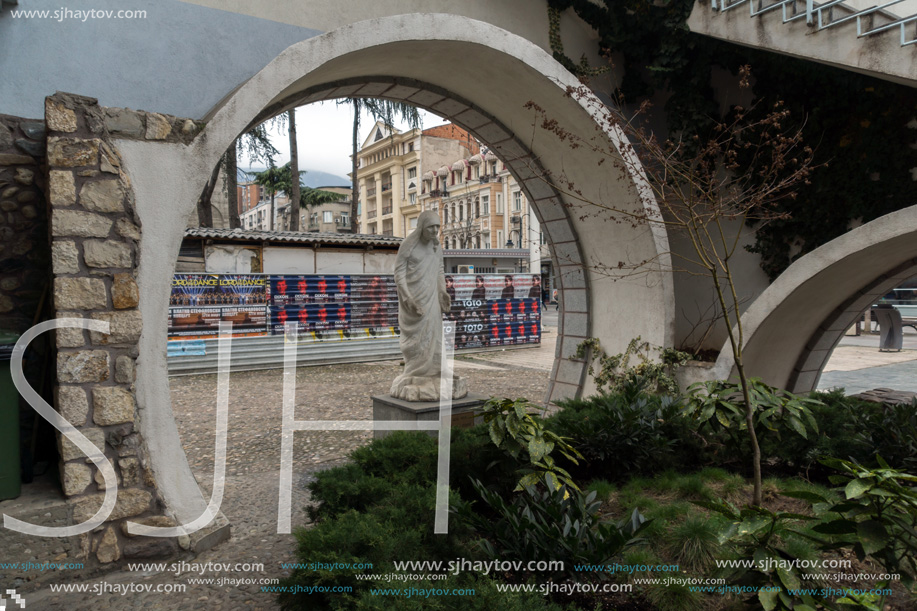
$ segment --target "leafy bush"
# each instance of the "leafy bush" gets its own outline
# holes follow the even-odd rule
[[[689,399],[686,405],[686,414],[695,420],[703,434],[714,444],[722,444],[727,460],[750,456],[752,452],[747,429],[746,409],[740,384],[732,381],[715,380],[693,384],[688,391]],[[774,444],[797,435],[808,441],[811,433],[818,433],[818,425],[812,410],[821,404],[817,399],[795,395],[786,391],[769,386],[757,378],[749,378],[748,383],[749,399],[753,409],[753,421],[759,444],[770,436],[771,444],[761,447],[761,458],[770,459],[775,455],[765,452],[765,447],[779,456],[780,452]]]
[[[845,498],[839,503],[833,503],[826,497],[813,492],[797,492],[784,494],[827,506],[827,514],[831,517],[811,530],[838,538],[827,547],[852,547],[860,560],[869,555],[879,561],[889,573],[900,573],[903,582],[911,586],[917,577],[917,476],[891,468],[881,457],[877,457],[879,468],[870,468],[848,461],[836,459],[825,459],[822,463],[842,473],[831,478]]]
[[[810,475],[827,476],[827,472],[817,461],[824,456],[845,458],[869,466],[879,466],[874,457],[879,454],[892,466],[911,472],[917,472],[917,403],[890,406],[845,396],[842,389],[825,393],[812,393],[823,403],[813,405],[811,411],[818,425],[819,435],[807,438],[788,436],[778,440],[765,437],[761,442],[763,454],[778,458],[784,464],[797,470],[811,470]]]
[[[556,490],[548,484],[546,490],[526,485],[523,494],[515,495],[508,501],[476,480],[474,484],[487,509],[486,513],[474,510],[470,504],[463,504],[455,510],[461,520],[486,538],[480,541],[481,547],[490,558],[503,560],[536,561],[562,561],[567,576],[575,579],[583,575],[573,570],[573,564],[606,564],[629,546],[639,541],[638,535],[650,523],[635,509],[629,519],[616,523],[603,521],[598,513],[601,502],[597,501],[595,492],[584,493],[564,487]]]
[[[546,425],[558,434],[572,439],[572,445],[588,462],[587,468],[574,472],[596,474],[618,480],[638,474],[650,474],[670,468],[697,465],[702,454],[700,438],[692,431],[693,423],[682,415],[682,403],[679,398],[666,395],[654,395],[626,386],[623,391],[612,394],[600,394],[584,399],[560,401],[561,411],[546,420]]]
[[[637,385],[641,390],[653,393],[660,392],[677,395],[679,389],[673,374],[675,369],[685,364],[692,357],[687,353],[668,348],[656,347],[642,341],[639,336],[631,340],[623,353],[610,356],[603,351],[597,338],[590,338],[578,344],[576,351],[572,358],[589,360],[588,374],[592,376],[599,392],[616,392],[627,386]],[[630,362],[633,356],[640,362],[632,366]],[[654,351],[658,353],[658,361],[651,358]],[[597,361],[598,371],[594,362]]]
[[[425,433],[398,431],[355,450],[351,455],[352,463],[315,474],[316,479],[308,485],[314,505],[308,508],[309,517],[314,521],[334,517],[347,510],[365,511],[370,505],[386,500],[401,485],[407,484],[425,486],[434,485],[436,478],[438,447],[436,440]],[[488,481],[496,488],[510,490],[514,482],[514,473],[518,465],[493,445],[482,426],[471,429],[453,429],[450,468],[450,486],[466,498],[476,495],[469,477],[482,477],[486,471]]]
[[[575,449],[570,446],[567,439],[559,436],[544,427],[542,419],[533,412],[534,405],[524,399],[502,399],[492,398],[484,404],[482,409],[483,421],[487,428],[493,444],[501,449],[515,461],[519,461],[524,465],[520,470],[522,476],[516,487],[516,491],[520,491],[526,486],[536,485],[544,481],[557,491],[562,485],[578,489],[567,471],[557,465],[551,454],[555,449],[569,461],[577,465],[576,457],[581,457]]]
[[[720,538],[722,543],[732,548],[734,559],[751,561],[751,566],[737,566],[726,569],[724,574],[729,584],[739,584],[751,587],[746,602],[759,606],[767,611],[788,611],[807,608],[815,610],[823,599],[809,594],[793,596],[786,590],[797,590],[801,588],[816,588],[815,584],[803,580],[801,571],[795,562],[797,558],[790,553],[785,543],[787,533],[803,534],[791,527],[797,521],[812,521],[814,517],[788,512],[773,512],[765,508],[750,506],[740,509],[725,501],[699,501],[694,503],[724,516],[732,522],[731,526]]]

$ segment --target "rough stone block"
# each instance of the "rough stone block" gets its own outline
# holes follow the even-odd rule
[[[77,128],[77,120],[75,112],[57,101],[50,99],[46,99],[45,104],[45,117],[47,125],[50,130],[62,132],[74,132]]]
[[[109,379],[110,362],[108,352],[103,350],[82,350],[73,352],[58,352],[57,363],[58,381],[64,383],[102,382]]]
[[[135,343],[139,340],[142,329],[142,316],[139,310],[119,311],[93,314],[91,318],[110,322],[110,332],[106,334],[90,330],[90,340],[92,344],[101,345]]]
[[[94,387],[93,392],[93,421],[100,426],[107,426],[133,422],[134,418],[135,404],[133,395],[128,391],[120,387]]]
[[[87,420],[89,407],[87,395],[83,388],[76,386],[61,386],[57,388],[56,397],[56,405],[58,410],[63,418],[76,427],[80,427],[85,425]]]
[[[86,341],[84,337],[83,329],[79,328],[64,327],[55,329],[56,345],[58,349],[65,348],[78,348],[86,345]],[[71,312],[58,312],[57,318],[83,318],[82,314]]]
[[[124,384],[132,384],[135,380],[135,361],[132,357],[122,355],[116,358],[115,367],[115,378],[116,382]]]
[[[105,531],[98,543],[96,551],[96,555],[100,563],[105,564],[119,560],[121,556],[121,552],[117,536],[113,527],[109,526]]]
[[[7,148],[12,146],[13,141],[13,137],[11,131],[4,125],[0,122],[0,148]]]
[[[59,277],[54,279],[54,296],[56,308],[63,310],[73,309],[86,310],[103,308],[107,307],[107,292],[104,282],[97,278],[65,278]]]
[[[78,167],[98,164],[99,140],[95,139],[88,140],[82,139],[53,137],[48,139],[47,158],[49,165],[63,167]]]
[[[132,265],[132,256],[130,247],[128,245],[114,241],[90,240],[83,243],[83,257],[87,266],[97,268],[130,268]]]
[[[162,558],[173,556],[177,551],[177,544],[175,540],[164,538],[145,538],[141,540],[131,541],[126,543],[124,549],[124,554],[125,558],[136,559],[143,559]]]
[[[106,485],[104,477],[101,470],[96,470],[94,476],[94,481],[98,489],[99,490],[103,491],[106,489]],[[116,472],[115,474],[115,480],[117,485],[121,486],[121,481]]]
[[[30,165],[35,163],[35,159],[31,156],[14,154],[0,154],[0,166],[19,165]]]
[[[108,520],[112,521],[141,514],[148,511],[152,498],[151,494],[144,490],[123,488],[118,491],[116,504]],[[104,493],[97,493],[80,498],[74,503],[73,512],[75,522],[84,522],[97,512],[104,500]]]
[[[118,462],[124,487],[130,487],[137,486],[140,484],[141,474],[141,467],[138,459],[134,457],[128,457],[124,458],[120,458]]]
[[[51,205],[60,207],[69,206],[76,204],[76,193],[73,173],[71,171],[51,170],[49,173],[49,181],[48,186]]]
[[[91,468],[84,464],[77,462],[63,463],[62,474],[62,483],[63,491],[66,496],[72,496],[82,494],[92,482],[92,472]]]
[[[85,459],[86,455],[67,437],[61,435],[59,438],[59,448],[62,461],[65,462],[78,459]],[[82,428],[78,431],[90,440],[89,441],[96,446],[100,452],[104,451],[104,432],[98,428]]]
[[[34,171],[30,169],[26,168],[16,168],[14,176],[14,181],[22,185],[28,186],[34,184]]]
[[[124,237],[139,241],[141,237],[140,230],[133,222],[123,218],[117,221],[115,227],[118,234]]]
[[[113,306],[117,309],[125,309],[138,307],[139,301],[139,289],[132,275],[128,273],[115,273],[112,288],[112,296]]]
[[[52,231],[52,237],[107,237],[113,224],[111,220],[103,216],[94,213],[66,210],[53,211],[51,219]]]
[[[120,181],[113,178],[86,183],[80,190],[80,203],[85,209],[96,212],[109,213],[124,212],[123,200],[124,194]]]
[[[111,132],[138,138],[143,136],[144,128],[142,120],[137,112],[127,109],[106,109],[107,116],[104,120],[106,128]]]
[[[55,240],[52,245],[51,253],[52,257],[52,268],[55,275],[74,274],[79,272],[79,254],[75,242],[71,241]]]
[[[162,140],[168,137],[172,128],[170,123],[166,117],[155,113],[148,113],[146,119],[147,124],[145,136],[146,140]]]

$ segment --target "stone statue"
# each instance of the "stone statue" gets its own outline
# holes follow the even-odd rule
[[[440,225],[438,214],[433,211],[425,211],[419,216],[416,229],[404,240],[398,251],[394,274],[399,300],[400,345],[405,363],[404,372],[394,380],[390,392],[391,396],[407,401],[437,401],[440,397],[440,383],[443,327],[442,314],[449,311],[451,303],[446,287],[442,255],[438,237]],[[455,376],[453,380],[452,399],[463,398],[467,393],[465,380]]]

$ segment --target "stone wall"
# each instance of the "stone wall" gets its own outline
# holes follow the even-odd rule
[[[126,519],[158,526],[175,525],[165,516],[142,436],[137,429],[137,405],[134,392],[137,346],[142,329],[136,273],[141,229],[134,209],[130,182],[123,170],[112,136],[152,140],[190,141],[199,125],[156,114],[98,107],[95,99],[60,93],[46,99],[47,147],[47,191],[51,206],[51,248],[54,310],[57,318],[89,318],[110,322],[110,335],[79,329],[58,330],[56,337],[57,347],[55,405],[61,414],[101,449],[115,466],[119,485],[117,504],[107,523],[86,536],[81,546],[86,562],[106,564],[125,559],[171,555],[190,546],[190,539],[129,537],[126,532]],[[71,505],[74,524],[88,519],[102,504],[105,485],[100,473],[68,439],[60,439],[62,489]]]
[[[47,234],[47,208],[43,191],[43,176],[39,166],[44,156],[45,126],[43,121],[30,120],[0,115],[0,329],[21,333],[31,327],[50,279],[48,271],[49,249]]]

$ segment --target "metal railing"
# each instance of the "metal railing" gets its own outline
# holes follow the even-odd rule
[[[724,12],[748,4],[751,17],[759,16],[777,9],[781,9],[783,24],[803,19],[817,31],[855,22],[856,26],[857,38],[863,38],[897,28],[900,28],[900,46],[908,46],[917,43],[917,35],[908,38],[907,26],[915,23],[915,33],[917,33],[917,15],[913,15],[901,17],[888,12],[889,8],[908,0],[892,0],[883,4],[859,10],[844,3],[844,0],[831,0],[819,4],[813,0],[732,0],[711,0],[711,8],[718,12]],[[883,23],[876,24],[877,19]]]
[[[382,215],[392,214],[393,207],[390,205],[386,206],[382,206]]]
[[[374,208],[373,210],[368,210],[367,213],[367,218],[372,219],[376,217],[377,212]]]
[[[382,183],[381,185],[381,189],[383,193],[392,189],[392,182],[388,182],[386,183]]]

